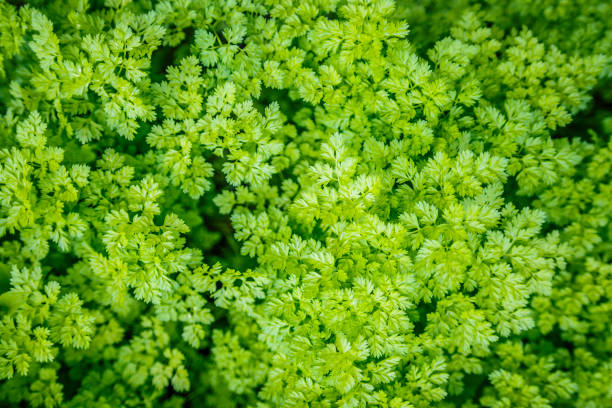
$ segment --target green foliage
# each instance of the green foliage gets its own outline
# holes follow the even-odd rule
[[[40,407],[315,407],[322,408],[571,407],[605,408],[612,405],[612,92],[612,7],[603,1],[217,0],[63,0],[16,2],[0,0],[0,405]]]

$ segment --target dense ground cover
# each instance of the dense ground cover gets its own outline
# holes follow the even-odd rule
[[[568,407],[605,408],[612,406],[612,4],[599,0],[396,0],[96,0],[0,1],[0,405],[15,407],[367,407],[415,408],[436,407]]]

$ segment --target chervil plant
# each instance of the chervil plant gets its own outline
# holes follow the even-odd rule
[[[436,0],[0,0],[0,405],[10,407],[423,408],[612,407],[612,4],[599,0],[440,1]]]

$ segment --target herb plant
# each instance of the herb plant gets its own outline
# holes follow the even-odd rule
[[[612,3],[601,0],[0,0],[0,403],[7,407],[426,408],[489,408],[612,407]]]

